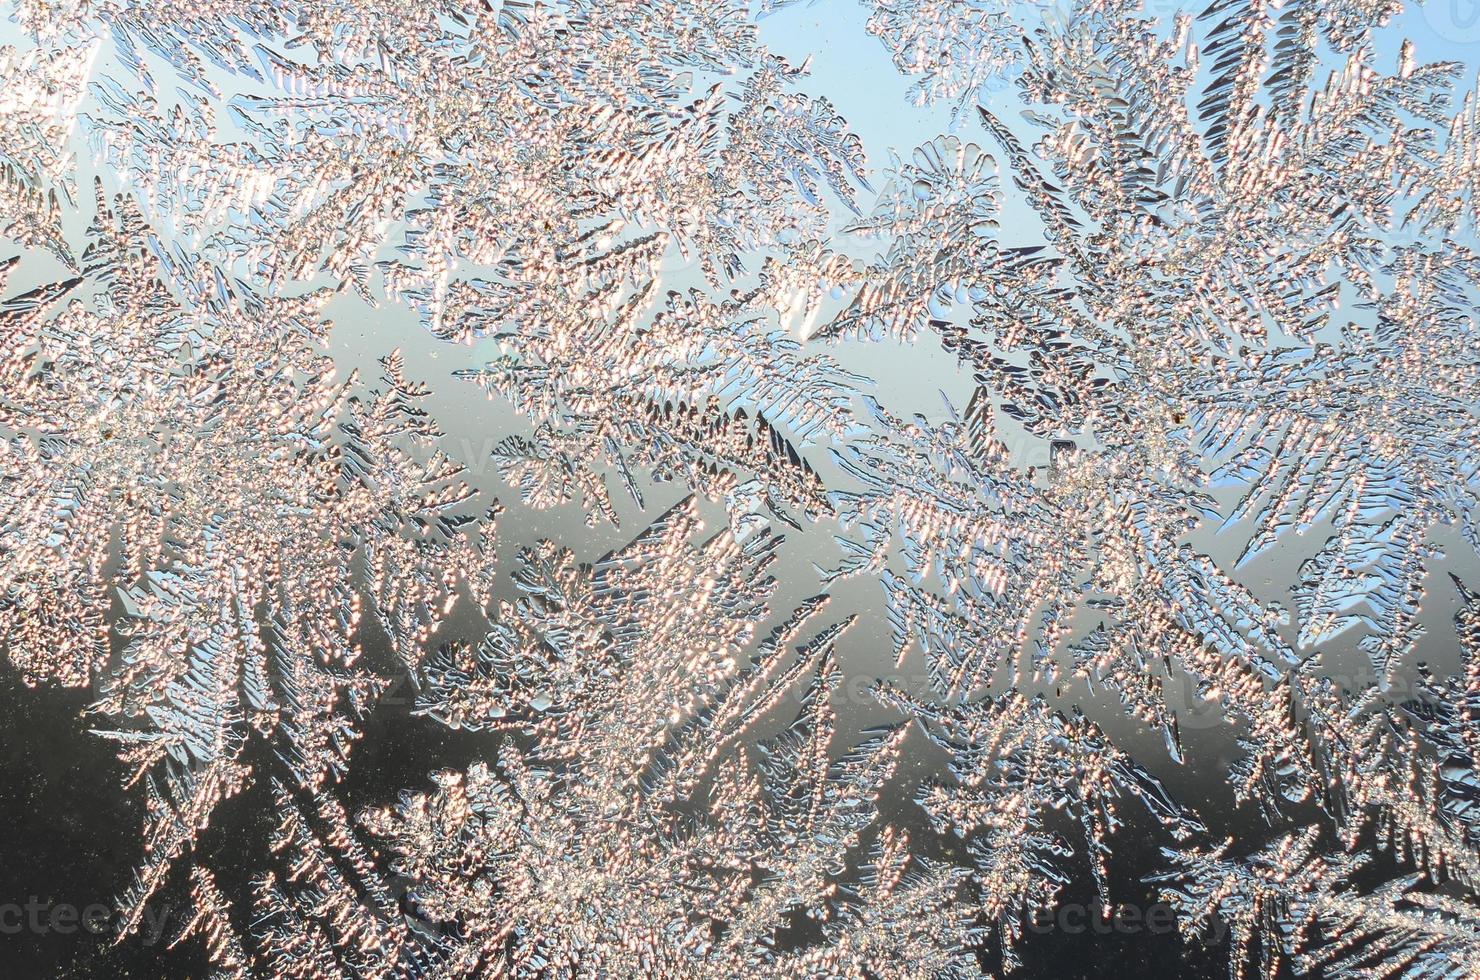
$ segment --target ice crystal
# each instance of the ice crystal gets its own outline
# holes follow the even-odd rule
[[[393,975],[407,964],[434,960],[444,975],[474,975],[481,967],[502,975],[734,975],[823,976],[862,970],[881,976],[908,975],[914,963],[962,972],[972,963],[970,913],[952,907],[961,871],[908,855],[906,836],[887,829],[862,846],[875,818],[875,799],[896,770],[904,728],[878,732],[833,758],[836,717],[827,697],[840,679],[833,648],[845,624],[811,627],[826,599],[818,596],[775,627],[742,666],[762,606],[777,584],[765,574],[776,544],[763,534],[737,543],[728,530],[696,547],[697,516],[691,502],[675,509],[627,546],[590,567],[544,545],[525,555],[518,579],[525,598],[499,608],[493,631],[474,657],[454,648],[430,663],[419,709],[458,727],[494,726],[525,736],[522,750],[507,746],[491,761],[435,775],[436,789],[362,815],[363,832],[375,840],[428,936],[405,927],[341,806],[324,796],[313,818],[279,785],[280,847],[295,874],[264,879],[257,900],[263,963],[289,974],[312,962],[357,976]],[[810,671],[797,720],[758,746],[758,760],[735,743]],[[797,915],[817,923],[811,942],[785,938]],[[850,858],[860,865],[861,881],[852,897],[838,886]],[[313,891],[295,883],[308,871]]]
[[[23,53],[13,46],[0,47],[0,70],[11,82],[0,110],[0,179],[5,183],[0,192],[0,231],[22,245],[47,247],[65,262],[70,259],[61,225],[61,205],[70,202],[76,191],[71,172],[72,159],[67,144],[84,91],[94,47],[88,44],[56,50],[33,49]]]
[[[393,355],[386,362],[385,391],[354,395],[358,383],[338,381],[324,346],[323,294],[266,299],[208,267],[158,253],[133,204],[100,199],[80,275],[24,293],[6,305],[3,416],[15,434],[4,456],[4,624],[9,658],[28,680],[95,686],[95,711],[112,718],[127,761],[151,786],[150,855],[128,909],[132,917],[220,798],[238,792],[248,771],[239,758],[249,729],[276,730],[287,740],[298,779],[315,786],[341,768],[355,737],[352,720],[384,684],[360,666],[361,603],[367,598],[396,651],[414,662],[459,579],[480,577],[484,559],[453,513],[470,492],[457,479],[460,466],[437,454],[419,458],[409,449],[436,436]]]
[[[934,741],[951,751],[954,783],[926,786],[919,801],[934,822],[958,835],[972,837],[970,850],[976,865],[974,881],[981,918],[999,928],[1004,960],[1013,965],[1023,923],[1052,908],[1061,886],[1070,879],[1060,861],[1074,849],[1049,828],[1050,812],[1068,808],[1080,824],[1095,884],[1103,901],[1109,901],[1105,858],[1110,852],[1109,834],[1121,824],[1114,808],[1122,795],[1137,799],[1179,839],[1203,828],[1171,800],[1162,784],[1112,745],[1097,725],[1080,715],[1070,718],[1048,707],[1042,698],[1026,699],[1015,691],[946,710],[922,704],[886,687],[878,693],[882,700],[905,708],[922,721]]]
[[[910,102],[919,106],[939,101],[953,103],[953,113],[959,113],[990,84],[1003,81],[1021,66],[1025,25],[1043,14],[1040,0],[1012,3],[990,0],[861,0],[871,13],[865,29],[885,46],[895,67],[906,76],[922,76],[909,89]],[[762,0],[765,10],[781,9],[800,0]]]
[[[803,15],[831,32],[835,11],[787,1],[210,0],[201,4],[16,0],[0,62],[0,231],[6,247],[0,338],[0,637],[7,666],[28,684],[89,688],[88,729],[112,741],[144,811],[135,884],[118,900],[124,941],[168,893],[189,893],[171,948],[193,943],[223,977],[972,976],[1032,968],[1052,940],[1029,928],[1084,894],[1105,908],[1160,896],[1188,946],[1226,934],[1230,975],[1468,976],[1480,969],[1480,365],[1476,99],[1464,70],[1403,39],[1397,0],[1227,0],[1165,18],[1125,0],[1044,6],[979,0],[872,0],[850,14],[883,44],[915,117],[951,123],[865,153],[857,97],[782,51]]]
[[[759,496],[771,512],[795,524],[827,509],[821,482],[796,447],[822,433],[838,438],[854,430],[848,398],[850,375],[824,355],[802,355],[795,341],[759,327],[758,315],[733,302],[716,304],[701,295],[672,293],[646,326],[636,322],[646,309],[647,289],[622,303],[611,317],[599,313],[614,295],[584,297],[550,330],[526,321],[513,335],[499,335],[505,349],[498,361],[461,375],[504,398],[538,422],[533,438],[513,437],[494,450],[501,470],[528,503],[541,508],[561,503],[580,492],[591,516],[618,521],[596,461],[605,460],[627,492],[640,504],[644,496],[632,474],[642,472],[659,481],[678,480],[713,497]]]

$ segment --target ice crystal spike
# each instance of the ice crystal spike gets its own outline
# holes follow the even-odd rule
[[[1472,975],[1480,966],[1480,913],[1472,902],[1442,896],[1408,892],[1412,881],[1397,881],[1366,895],[1340,891],[1322,901],[1316,913],[1320,928],[1334,939],[1297,955],[1296,966],[1301,972],[1344,978],[1390,975],[1436,977]]]
[[[1179,928],[1195,936],[1209,929],[1215,919],[1228,925],[1230,949],[1229,980],[1253,976],[1274,976],[1277,963],[1293,948],[1306,941],[1305,931],[1311,926],[1309,911],[1345,879],[1357,862],[1345,854],[1331,857],[1314,853],[1319,829],[1311,827],[1282,836],[1241,862],[1227,858],[1231,841],[1217,847],[1168,852],[1177,870],[1169,875],[1160,895],[1177,912]],[[1248,969],[1256,963],[1257,972]]]
[[[1351,882],[1364,864],[1360,855],[1315,853],[1319,829],[1311,827],[1283,836],[1244,860],[1228,859],[1228,844],[1213,849],[1171,854],[1178,870],[1162,880],[1178,882],[1163,887],[1161,894],[1178,913],[1180,927],[1191,935],[1206,931],[1216,920],[1228,924],[1231,945],[1230,978],[1258,975],[1273,976],[1284,963],[1301,975],[1339,977],[1455,977],[1469,975],[1480,961],[1480,945],[1477,941],[1477,909],[1472,900],[1415,891],[1417,876],[1393,880],[1367,892]]]

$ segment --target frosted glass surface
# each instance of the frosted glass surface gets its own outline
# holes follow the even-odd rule
[[[1465,0],[1285,0],[1000,2],[996,0],[0,0],[0,815],[0,975],[92,977],[1434,977],[1480,977],[1480,162],[1480,10]]]

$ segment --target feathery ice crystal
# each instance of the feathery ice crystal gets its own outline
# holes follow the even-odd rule
[[[1480,167],[1473,65],[1426,61],[1400,1],[1228,0],[1165,17],[1128,0],[1013,5],[990,0],[872,0],[847,13],[793,0],[208,0],[196,2],[6,0],[0,135],[0,635],[6,668],[25,683],[90,690],[88,733],[115,741],[128,788],[145,800],[134,882],[117,899],[125,945],[165,893],[189,893],[172,938],[230,977],[962,977],[1039,971],[1062,934],[1041,926],[1069,903],[1165,903],[1175,916],[1169,963],[1218,939],[1229,976],[1454,977],[1480,974]],[[901,146],[867,146],[846,116],[866,105],[783,51],[798,24],[831,22],[845,56],[894,66],[899,112],[921,121]],[[492,433],[476,453],[443,430]],[[949,391],[927,410],[900,392]]]

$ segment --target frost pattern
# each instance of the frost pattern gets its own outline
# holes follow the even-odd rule
[[[911,104],[951,103],[955,120],[983,90],[1012,76],[1021,68],[1025,24],[1036,23],[1048,7],[1040,0],[903,0],[860,0],[871,12],[865,29],[882,43],[899,73],[919,77],[908,91]],[[762,0],[762,8],[768,12],[796,4],[802,0]]]
[[[1084,893],[1101,905],[1165,900],[1188,947],[1224,935],[1230,976],[1468,976],[1480,971],[1480,262],[1475,255],[1476,101],[1460,64],[1422,62],[1395,3],[1227,0],[1162,21],[1121,0],[1044,9],[971,0],[868,3],[867,31],[883,41],[914,102],[952,104],[952,131],[870,158],[833,100],[764,42],[797,4],[347,0],[61,4],[18,0],[0,60],[0,228],[7,246],[0,340],[0,633],[9,667],[27,683],[90,688],[89,729],[111,740],[146,807],[134,886],[118,899],[125,935],[169,889],[188,890],[190,914],[176,933],[230,977],[969,976],[1032,970],[1046,942],[1031,926]],[[455,766],[424,758],[398,798],[356,780],[364,735],[386,719],[474,746]],[[482,452],[456,451],[406,350],[467,348],[449,377],[496,436]],[[907,347],[963,397],[909,410],[863,364]],[[368,379],[341,364],[344,330],[382,314],[421,325]],[[221,814],[259,807],[275,828],[265,841],[223,848]],[[871,636],[922,684],[874,683]],[[1003,78],[1016,79],[1021,112],[974,103]],[[1149,867],[1121,857],[1129,827],[1153,844]],[[549,516],[577,516],[585,535],[547,533]],[[836,609],[861,584],[878,606]]]

